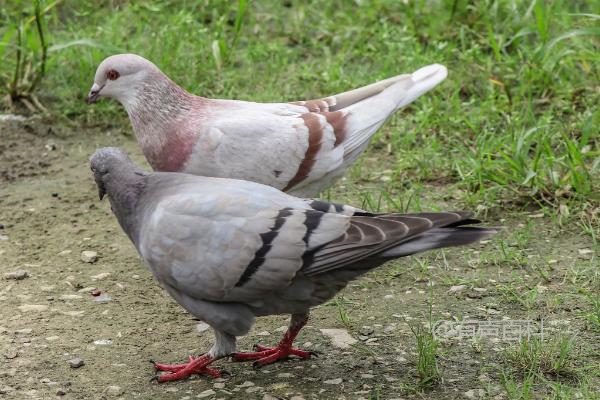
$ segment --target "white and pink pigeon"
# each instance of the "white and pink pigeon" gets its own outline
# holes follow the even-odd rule
[[[363,87],[321,99],[286,103],[262,103],[234,100],[209,99],[191,94],[177,85],[151,62],[136,54],[121,54],[108,57],[98,66],[87,100],[90,104],[102,97],[114,98],[122,104],[128,113],[136,137],[147,160],[155,171],[182,172],[205,176],[241,179],[265,184],[301,197],[313,197],[331,186],[359,156],[365,149],[374,133],[395,111],[409,104],[444,80],[447,75],[446,67],[438,64],[429,65],[409,74],[400,75]]]

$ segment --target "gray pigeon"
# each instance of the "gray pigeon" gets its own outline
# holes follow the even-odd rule
[[[389,260],[437,248],[469,244],[493,235],[498,229],[466,226],[480,221],[472,219],[469,212],[449,212],[402,214],[372,214],[347,205],[297,198],[269,186],[247,181],[161,172],[147,173],[132,163],[124,152],[116,148],[103,148],[91,156],[91,166],[101,199],[106,193],[118,221],[156,277],[172,297],[190,313],[209,324],[215,331],[215,343],[208,352],[181,365],[154,364],[157,370],[169,372],[156,378],[161,382],[181,379],[193,374],[219,376],[222,372],[208,366],[217,359],[230,356],[235,360],[255,360],[254,366],[262,366],[293,355],[308,359],[312,353],[292,347],[293,341],[308,319],[309,309],[330,299],[351,281]],[[259,346],[256,352],[236,353],[236,337],[247,334],[258,315],[291,314],[290,327],[276,347]]]

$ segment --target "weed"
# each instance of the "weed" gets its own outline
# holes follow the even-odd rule
[[[510,363],[512,367],[524,377],[540,375],[554,379],[573,379],[578,377],[578,371],[575,364],[576,357],[576,350],[574,347],[574,339],[565,335],[558,335],[560,336],[547,340],[543,340],[539,338],[530,338],[521,340],[519,344],[505,351],[504,355],[506,360]]]
[[[511,373],[503,370],[501,377],[501,383],[507,394],[509,399],[514,400],[527,400],[534,399],[533,388],[534,390],[534,377],[531,373],[527,375],[523,378],[521,383],[511,375]]]
[[[589,235],[592,239],[594,247],[598,246],[598,239],[600,236],[600,218],[598,214],[598,210],[596,209],[589,212],[582,212],[580,216],[580,220],[577,225],[579,226],[583,233]]]
[[[338,296],[334,299],[324,304],[330,306],[335,306],[338,311],[339,318],[342,323],[347,329],[351,330],[352,326],[351,319],[346,309],[346,306],[356,304],[353,302],[348,300],[343,296]]]
[[[519,304],[524,309],[528,311],[533,309],[536,307],[539,293],[537,287],[529,288],[516,287],[512,281],[508,283],[498,285],[497,288],[500,292],[503,298],[506,302]]]
[[[418,390],[426,390],[430,389],[441,381],[442,377],[439,369],[437,360],[439,344],[439,341],[433,336],[432,329],[434,322],[432,318],[432,306],[429,302],[429,327],[425,329],[422,325],[416,324],[408,324],[416,340],[417,354],[417,360],[416,367],[419,379],[417,386]]]
[[[600,331],[600,297],[597,290],[593,292],[592,291],[581,288],[580,292],[585,298],[589,304],[589,309],[582,312],[582,316],[588,321],[592,329]]]
[[[8,94],[4,101],[11,106],[15,102],[21,101],[31,112],[46,111],[33,92],[46,73],[46,66],[48,47],[45,37],[43,15],[58,3],[56,2],[42,11],[40,0],[34,2],[33,16],[25,18],[7,29],[0,47],[0,56],[9,58],[9,55],[3,55],[9,45],[9,40],[15,35],[15,43],[12,47],[14,56],[14,68],[12,75],[0,74],[0,85],[5,87]]]
[[[432,334],[430,330],[425,330],[419,327],[411,326],[411,330],[417,341],[417,351],[418,355],[417,364],[417,372],[419,376],[419,389],[426,389],[430,388],[439,382],[441,378],[437,362],[437,352],[439,344]]]

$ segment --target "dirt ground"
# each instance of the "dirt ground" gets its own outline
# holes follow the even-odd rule
[[[299,346],[320,352],[320,357],[304,361],[294,359],[254,371],[250,365],[222,360],[216,364],[231,373],[231,377],[216,380],[200,377],[166,385],[150,381],[154,374],[149,358],[165,362],[183,362],[189,354],[198,354],[209,348],[212,338],[211,330],[199,331],[197,322],[160,289],[113,217],[107,201],[99,202],[87,160],[98,146],[121,146],[142,162],[135,140],[116,131],[88,129],[84,132],[60,131],[40,121],[0,122],[0,379],[0,399],[88,399],[111,398],[136,399],[257,398],[313,399],[508,398],[500,380],[505,363],[501,350],[508,344],[494,339],[480,342],[442,341],[438,360],[444,381],[425,394],[415,392],[417,352],[415,339],[408,324],[427,324],[430,302],[434,319],[543,319],[549,330],[566,328],[576,339],[579,365],[598,365],[599,336],[583,316],[590,307],[577,291],[598,270],[590,253],[580,249],[592,249],[591,239],[576,230],[558,235],[551,220],[525,212],[490,216],[486,222],[507,227],[500,236],[516,248],[514,231],[528,236],[519,253],[529,263],[507,260],[494,261],[497,256],[493,243],[401,260],[387,265],[351,285],[343,293],[342,306],[324,305],[314,310],[309,324],[299,336]],[[239,340],[239,349],[250,349],[254,343],[276,344],[288,319],[284,316],[260,318],[250,334]],[[327,328],[346,329],[359,342],[345,350],[337,347],[319,330]],[[536,297],[514,302],[508,286],[523,294],[537,287]],[[29,274],[21,280],[1,276],[21,268]],[[82,261],[82,251],[95,251],[99,259],[92,263]],[[591,393],[600,388],[597,376],[590,379]],[[68,361],[80,358],[85,365],[73,369]],[[542,266],[548,275],[544,279],[530,265]],[[435,200],[440,207],[446,206],[442,193]],[[91,296],[91,289],[101,290],[102,297]]]

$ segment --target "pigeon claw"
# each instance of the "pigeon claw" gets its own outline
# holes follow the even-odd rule
[[[312,356],[316,356],[316,353],[309,351],[302,350],[285,345],[279,345],[275,347],[268,347],[258,344],[254,346],[255,352],[235,353],[231,356],[233,361],[243,361],[254,360],[253,364],[253,368],[257,369],[275,362],[289,358],[289,356],[293,355],[303,359],[308,359]]]
[[[159,383],[180,380],[184,379],[194,374],[210,376],[214,378],[221,377],[223,372],[217,369],[208,367],[214,360],[213,358],[207,355],[203,355],[196,358],[189,356],[189,361],[185,364],[164,364],[152,361],[151,361],[157,371],[162,371],[167,373],[156,376],[156,379]]]

